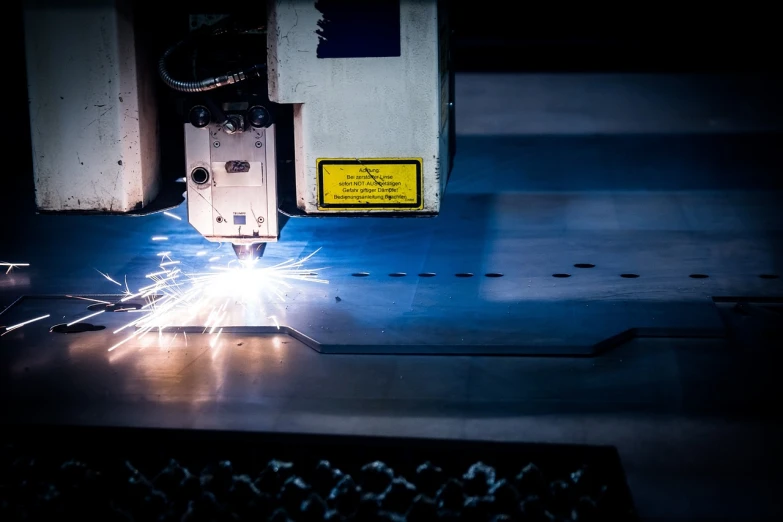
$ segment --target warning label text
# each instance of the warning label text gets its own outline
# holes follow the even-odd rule
[[[421,186],[422,182],[421,159],[375,158],[377,159],[318,159],[317,164],[319,196],[319,208],[326,210],[357,210],[366,209],[389,210],[414,210],[422,208]]]

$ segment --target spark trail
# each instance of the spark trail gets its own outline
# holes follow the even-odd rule
[[[11,263],[2,261],[1,263],[0,261],[0,267],[7,267],[7,269],[5,273],[8,274],[15,268],[22,267],[30,267],[29,263]]]

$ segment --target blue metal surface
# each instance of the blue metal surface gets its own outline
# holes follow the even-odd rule
[[[283,230],[280,243],[268,245],[263,263],[271,264],[320,250],[310,266],[326,266],[327,286],[303,282],[288,290],[284,305],[272,304],[278,322],[317,342],[323,351],[335,353],[590,354],[601,341],[633,328],[719,333],[722,325],[710,297],[718,295],[779,295],[783,289],[781,279],[761,279],[760,274],[781,274],[781,217],[779,180],[769,175],[781,162],[771,161],[774,138],[632,138],[464,138],[441,216],[433,219],[291,219]],[[120,289],[99,274],[98,270],[137,289],[145,283],[144,275],[156,269],[162,249],[194,271],[205,270],[212,256],[220,256],[215,265],[235,258],[231,246],[207,243],[183,220],[158,213],[149,217],[25,215],[14,229],[15,237],[4,245],[6,261],[25,261],[31,265],[0,277],[0,291],[7,301],[20,295],[114,293]],[[236,307],[222,327],[272,327],[267,314],[251,317]],[[725,161],[709,160],[708,149],[726,150]],[[676,158],[664,155],[675,146],[679,149]],[[693,273],[709,275],[701,280],[689,277]],[[593,264],[593,268],[575,268],[580,263]],[[46,321],[29,328],[49,328]],[[184,205],[174,211],[184,217]]]
[[[781,295],[781,279],[760,279],[759,274],[783,274],[782,230],[778,148],[769,137],[627,137],[463,138],[443,215],[430,220],[290,220],[281,243],[267,248],[267,263],[320,250],[313,264],[329,267],[330,286],[304,285],[290,296],[288,325],[357,348],[372,334],[385,351],[426,338],[431,347],[477,346],[500,340],[484,354],[515,346],[536,346],[554,353],[559,349],[592,349],[591,343],[630,327],[683,328],[691,332],[716,320],[710,295]],[[49,312],[53,316],[0,337],[0,420],[4,423],[50,423],[364,434],[605,444],[617,445],[641,513],[657,519],[710,518],[745,513],[751,504],[762,519],[779,517],[781,434],[777,413],[763,406],[778,379],[774,355],[755,347],[752,352],[719,340],[640,339],[590,358],[372,356],[319,355],[289,336],[225,333],[213,349],[207,336],[157,333],[108,353],[112,327],[127,320],[126,313],[103,314],[98,321],[106,330],[69,335],[48,333],[51,324],[83,316],[87,305],[74,300],[27,299],[0,316],[8,324]],[[32,264],[0,276],[0,303],[9,304],[19,295],[117,292],[119,288],[96,273],[95,268],[137,287],[163,249],[196,264],[213,255],[233,259],[232,247],[206,244],[185,223],[166,217],[36,216],[3,190],[1,214],[5,224],[0,259]],[[157,234],[169,236],[165,243],[150,241]],[[456,278],[458,272],[474,272],[473,278]],[[593,263],[595,268],[575,268],[575,263]],[[690,279],[692,272],[711,276],[706,279]],[[620,278],[620,273],[637,273],[639,278]],[[204,248],[210,256],[193,257]]]

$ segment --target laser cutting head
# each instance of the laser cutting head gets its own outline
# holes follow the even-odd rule
[[[266,247],[266,243],[255,243],[253,244],[232,244],[233,249],[238,259],[242,261],[254,261],[262,257]]]
[[[243,127],[227,129],[225,125],[212,122],[200,127],[189,122],[184,124],[187,168],[187,190],[188,222],[208,241],[232,243],[238,256],[250,255],[256,258],[263,254],[265,243],[278,241],[279,231],[277,197],[275,139],[275,126],[256,127],[253,122],[245,121]],[[236,104],[237,114],[246,113],[253,107]],[[246,244],[252,248],[241,250]]]

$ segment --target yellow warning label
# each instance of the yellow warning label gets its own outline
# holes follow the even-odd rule
[[[351,159],[317,159],[318,193],[318,210],[339,210],[350,211],[373,210],[419,210],[423,208],[422,187],[422,158],[353,158]]]

